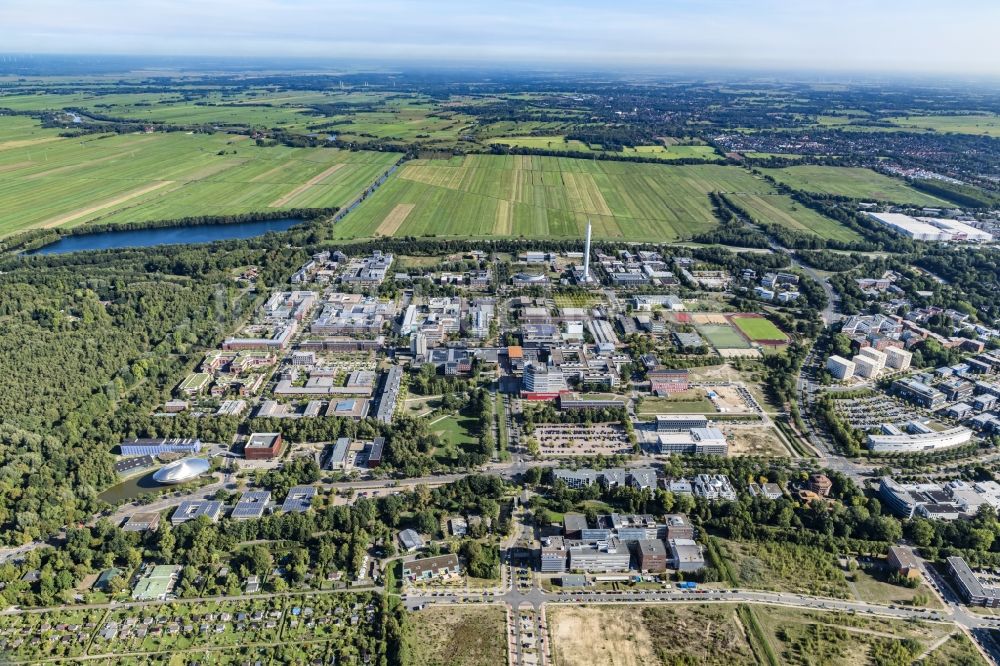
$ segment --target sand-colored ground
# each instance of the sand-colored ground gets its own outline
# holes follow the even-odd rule
[[[762,353],[760,349],[756,348],[731,348],[727,349],[717,349],[717,353],[724,358],[733,358],[737,357],[748,358],[758,358],[762,357]]]
[[[46,143],[62,139],[62,137],[56,136],[50,137],[41,137],[30,139],[11,140],[4,142],[0,142],[0,151]]]
[[[726,325],[729,323],[724,315],[716,313],[691,313],[690,315],[693,323],[700,324],[721,324]]]
[[[751,455],[764,456],[788,456],[789,452],[784,446],[773,428],[759,425],[751,426],[728,426],[724,428],[730,446],[728,455],[735,456],[747,456]]]
[[[635,612],[626,608],[550,606],[547,613],[555,658],[555,662],[561,666],[649,666],[661,664],[654,651],[652,638],[642,622],[637,622]]]
[[[290,192],[271,203],[269,207],[278,207],[285,206],[296,197],[322,182],[331,175],[345,166],[345,163],[338,163],[330,167],[301,185],[297,187]]]
[[[505,200],[498,200],[497,207],[496,220],[494,224],[494,233],[497,235],[511,235],[513,231],[513,220],[510,202]]]
[[[51,228],[58,227],[101,210],[119,205],[128,201],[164,187],[170,185],[174,184],[174,181],[160,181],[150,185],[137,189],[110,200],[105,201],[96,205],[54,218],[49,219],[40,225],[43,228]]]
[[[376,230],[375,234],[383,236],[393,236],[415,207],[415,204],[409,203],[401,203],[394,206],[390,213],[385,217]]]

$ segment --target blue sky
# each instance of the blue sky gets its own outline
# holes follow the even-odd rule
[[[473,65],[499,63],[542,67],[575,65],[648,70],[697,67],[732,69],[800,69],[842,71],[944,73],[959,75],[1000,75],[1000,0],[658,0],[541,0],[534,2],[495,0],[491,2],[445,0],[0,0],[0,50],[10,53],[104,53],[177,55],[295,56],[394,62],[443,62]]]

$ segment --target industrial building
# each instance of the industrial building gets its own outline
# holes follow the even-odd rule
[[[701,546],[692,539],[679,539],[670,539],[668,542],[670,549],[670,567],[678,571],[685,572],[693,572],[705,567],[703,552]]]

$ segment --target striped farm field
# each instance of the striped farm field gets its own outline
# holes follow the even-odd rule
[[[296,208],[342,206],[350,202],[398,159],[397,154],[341,151],[324,148],[259,147],[245,137],[220,134],[163,133],[120,135],[89,135],[73,139],[27,134],[21,117],[0,117],[0,140],[30,142],[0,150],[0,237],[28,228],[73,226],[96,222],[128,222],[210,215],[222,215]]]
[[[503,236],[542,238],[582,236],[588,219],[594,224],[594,237],[662,241],[685,239],[716,226],[707,195],[710,191],[770,193],[770,186],[741,168],[721,165],[679,166],[536,156],[469,155],[448,160],[415,160],[407,163],[369,199],[337,225],[336,235],[343,238],[374,237],[400,203],[413,206],[393,235],[402,236],[480,237]]]

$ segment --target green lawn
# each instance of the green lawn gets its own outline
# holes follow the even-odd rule
[[[0,236],[35,227],[67,227],[96,222],[128,222],[309,207],[341,206],[351,201],[399,157],[391,153],[355,152],[318,148],[257,147],[249,138],[223,134],[162,133],[120,135],[90,135],[78,138],[51,138],[42,131],[33,142],[0,149]],[[0,136],[28,136],[22,118],[0,118]]]
[[[716,410],[713,404],[707,397],[704,389],[692,389],[669,397],[650,397],[644,398],[637,412],[640,416],[645,415],[668,414],[715,414]]]
[[[756,221],[769,224],[775,224],[799,232],[811,234],[826,239],[847,242],[855,242],[864,240],[859,233],[842,225],[838,222],[794,201],[791,197],[781,194],[747,194],[739,193],[732,196]]]
[[[811,192],[824,193],[869,200],[881,200],[904,204],[906,203],[924,206],[934,206],[951,205],[948,201],[918,191],[906,184],[903,180],[890,177],[865,168],[809,165],[803,165],[777,169],[763,169],[767,174],[795,189]]]
[[[696,327],[698,331],[711,345],[717,349],[742,349],[749,348],[750,344],[731,326],[726,324],[698,324]]]
[[[765,318],[759,317],[742,317],[734,316],[732,319],[733,323],[749,338],[754,341],[788,340],[788,336],[778,328],[772,322]]]
[[[449,160],[415,160],[407,163],[379,191],[337,225],[337,235],[345,238],[399,235],[456,237],[517,236],[537,238],[582,238],[588,219],[592,221],[596,238],[668,241],[682,239],[713,228],[717,223],[709,204],[709,191],[769,192],[767,184],[739,168],[717,165],[676,166],[548,157],[471,155]]]

